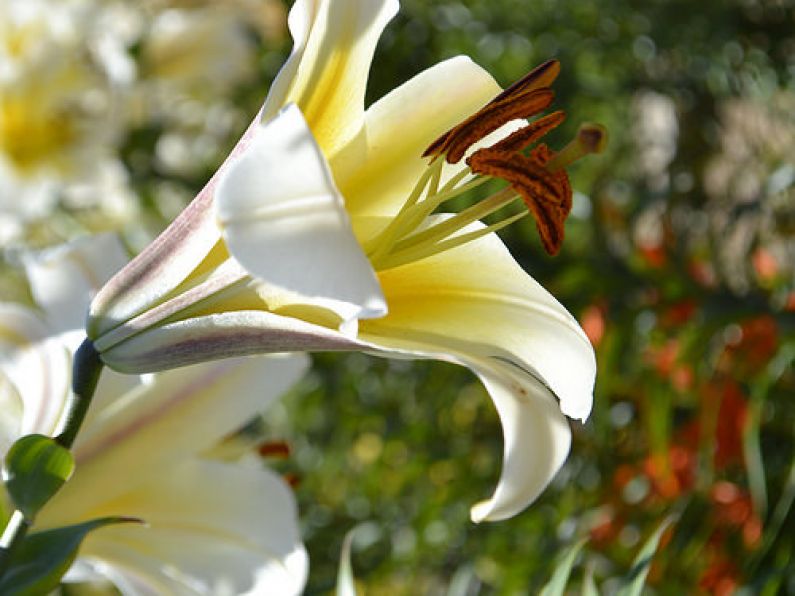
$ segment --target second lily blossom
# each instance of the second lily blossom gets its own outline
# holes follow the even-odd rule
[[[594,350],[572,316],[516,263],[494,232],[525,214],[509,216],[488,227],[477,221],[520,198],[535,216],[544,246],[551,252],[558,250],[572,197],[564,167],[580,156],[600,149],[605,138],[600,128],[586,125],[570,146],[557,154],[542,144],[523,151],[563,119],[558,111],[528,125],[525,120],[550,106],[557,62],[548,62],[504,92],[488,73],[463,56],[427,69],[365,110],[364,99],[368,68],[380,33],[399,8],[396,0],[297,0],[288,19],[295,46],[259,114],[215,176],[168,229],[102,289],[92,304],[87,333],[107,366],[125,372],[148,372],[237,355],[274,351],[363,350],[377,355],[448,360],[467,366],[483,380],[500,415],[506,440],[502,475],[494,495],[471,510],[474,521],[503,519],[519,512],[539,495],[567,457],[571,437],[565,415],[584,420],[590,413],[595,372]],[[457,214],[436,213],[437,209],[493,176],[511,183],[505,190]]]

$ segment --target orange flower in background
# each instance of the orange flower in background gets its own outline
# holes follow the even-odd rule
[[[737,384],[731,381],[727,381],[717,388],[720,393],[720,403],[718,408],[717,423],[715,431],[715,441],[714,462],[717,469],[722,469],[733,463],[742,463],[743,453],[743,437],[748,419],[748,405],[745,397]]]
[[[739,572],[735,563],[725,558],[716,558],[702,574],[697,586],[709,593],[718,596],[728,596],[734,593],[739,584]]]
[[[606,329],[605,312],[605,306],[594,304],[587,307],[580,316],[580,324],[586,334],[594,347],[598,347],[602,340]]]
[[[667,341],[663,346],[649,346],[647,354],[647,359],[659,375],[668,379],[672,386],[679,392],[684,392],[691,388],[693,383],[693,370],[691,365],[687,362],[682,361],[679,342],[675,337]]]
[[[760,542],[762,531],[762,521],[753,510],[753,505],[749,493],[734,483],[723,481],[715,483],[710,492],[710,499],[714,506],[716,524],[717,528],[737,529],[741,530],[744,546],[749,549],[755,548]],[[721,530],[716,530],[717,534]]]
[[[744,321],[740,325],[740,334],[736,341],[728,345],[718,365],[719,369],[725,371],[735,378],[758,373],[777,352],[779,344],[779,330],[775,319],[770,315],[762,315]]]
[[[643,462],[643,472],[649,479],[656,494],[664,500],[673,500],[692,489],[695,483],[696,469],[696,454],[694,449],[680,445],[671,445],[666,453],[650,454]]]

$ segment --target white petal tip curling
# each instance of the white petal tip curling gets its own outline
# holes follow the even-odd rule
[[[342,320],[380,317],[386,313],[386,303],[374,271],[354,236],[341,196],[335,185],[327,163],[299,109],[291,103],[259,129],[239,159],[230,165],[218,184],[214,200],[217,219],[230,252],[252,276],[271,285],[305,297],[338,313]]]
[[[507,376],[499,376],[481,369],[479,373],[495,404],[502,423],[505,443],[502,473],[497,487],[491,499],[477,503],[471,508],[470,517],[474,523],[504,520],[518,514],[539,497],[564,463],[570,450],[571,434],[568,424],[548,389],[539,383],[535,384],[522,383]]]

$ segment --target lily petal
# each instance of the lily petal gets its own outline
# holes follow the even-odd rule
[[[164,301],[174,289],[184,284],[221,239],[221,233],[216,223],[212,206],[215,187],[220,177],[227,167],[237,159],[260,126],[259,119],[255,118],[224,162],[195,198],[159,236],[105,284],[92,301],[86,330],[89,339],[95,339],[126,321]]]
[[[75,519],[74,512],[108,501],[188,455],[200,453],[248,422],[288,389],[308,367],[308,358],[302,354],[265,357],[226,360],[222,362],[178,369],[155,376],[152,381],[115,401],[97,415],[95,424],[82,430],[74,449],[78,470],[75,476],[54,499],[52,510],[69,519]],[[162,448],[167,439],[167,449]]]
[[[323,156],[298,108],[292,103],[258,131],[243,154],[224,173],[215,192],[216,213],[229,251],[251,275],[277,287],[308,298],[339,314],[344,323],[357,319],[382,316],[387,310],[375,274],[354,235],[342,200]]]
[[[560,401],[562,413],[582,421],[590,414],[596,365],[592,346],[577,322],[556,299],[517,264],[497,235],[489,234],[480,239],[416,262],[379,273],[379,278],[390,306],[390,314],[378,321],[362,321],[360,338],[366,341],[374,334],[385,333],[398,339],[402,333],[409,337],[415,332],[432,334],[436,337],[447,337],[454,346],[465,344],[478,347],[474,353],[543,381]],[[463,233],[483,228],[477,223],[463,229]]]
[[[368,349],[376,349],[339,332],[292,317],[256,310],[242,310],[202,316],[167,324],[147,330],[109,349],[102,354],[103,361],[111,362],[115,370],[130,373],[156,372],[162,370],[230,357],[287,351],[338,351]]]
[[[493,371],[483,368],[479,375],[494,402],[503,427],[504,439],[503,465],[499,482],[493,496],[488,500],[475,504],[471,510],[471,518],[474,522],[503,520],[518,514],[539,496],[563,464],[569,452],[571,437],[569,426],[558,405],[545,387],[539,383],[528,382],[509,374],[497,374]]]
[[[263,108],[263,119],[271,118],[281,106],[294,102],[299,106],[325,155],[331,157],[358,133],[363,123],[365,94],[368,75],[377,42],[386,25],[399,10],[398,0],[317,0],[296,2],[289,15],[290,29],[295,41],[293,52],[277,78]]]
[[[24,263],[33,298],[44,311],[52,333],[61,333],[84,328],[90,299],[114,273],[124,266],[128,259],[124,247],[112,233],[83,238],[36,254],[25,255]]]
[[[458,56],[432,66],[392,91],[368,108],[365,114],[364,131],[331,161],[335,179],[346,201],[346,207],[352,215],[390,215],[396,213],[405,201],[422,173],[427,167],[427,160],[420,157],[424,150],[435,138],[477,110],[502,90],[490,74],[466,56]]]
[[[308,559],[299,537],[296,505],[290,489],[280,477],[257,464],[250,466],[198,460],[194,457],[135,487],[113,500],[82,511],[81,516],[86,519],[102,515],[130,515],[146,520],[147,527],[125,526],[106,528],[89,536],[81,549],[81,557],[88,562],[94,561],[99,571],[113,581],[127,594],[298,594],[306,581]],[[90,491],[92,486],[82,483],[83,490]],[[82,482],[77,474],[71,482]]]
[[[473,519],[500,519],[518,511],[535,499],[563,462],[568,451],[569,435],[561,413],[584,420],[590,412],[595,369],[594,351],[576,322],[558,302],[519,267],[496,235],[487,235],[481,239],[426,259],[380,273],[379,277],[390,305],[390,313],[382,319],[362,322],[359,339],[384,347],[457,362],[470,367],[481,376],[491,392],[501,417],[506,439],[504,469],[497,491],[489,504],[477,506],[473,511]],[[550,407],[555,397],[560,401],[559,407]],[[487,268],[478,267],[478,263],[489,263]]]
[[[5,439],[13,441],[23,435],[36,432],[46,434],[52,433],[61,417],[68,393],[71,370],[69,354],[65,346],[56,338],[48,337],[48,331],[43,321],[32,311],[16,304],[0,303],[0,375],[5,376],[14,388],[21,407],[22,416],[16,435]],[[8,392],[4,398],[12,399]]]

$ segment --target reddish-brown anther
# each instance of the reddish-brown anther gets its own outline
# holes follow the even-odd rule
[[[501,92],[491,102],[498,101],[508,96],[534,89],[538,89],[548,87],[553,83],[559,74],[560,70],[560,64],[558,60],[550,59],[535,68]]]
[[[545,116],[514,132],[504,139],[492,146],[491,149],[507,152],[517,152],[522,151],[543,137],[552,130],[561,124],[565,119],[565,113],[562,111],[556,111]]]
[[[268,441],[258,445],[258,452],[260,456],[265,457],[287,458],[290,454],[290,447],[285,441]]]
[[[554,96],[549,86],[558,75],[560,68],[558,61],[550,60],[535,69],[499,94],[476,113],[439,137],[424,151],[423,157],[435,157],[444,154],[448,163],[457,163],[471,146],[489,134],[512,120],[532,117],[547,108],[551,103]]]
[[[564,224],[572,206],[572,192],[565,170],[551,173],[543,167],[551,158],[553,153],[544,145],[540,145],[528,156],[518,153],[499,151],[492,148],[477,151],[467,160],[472,172],[501,178],[509,182],[522,198],[529,211],[533,214],[542,243],[546,251],[553,256],[558,253],[562,245],[564,236]]]

